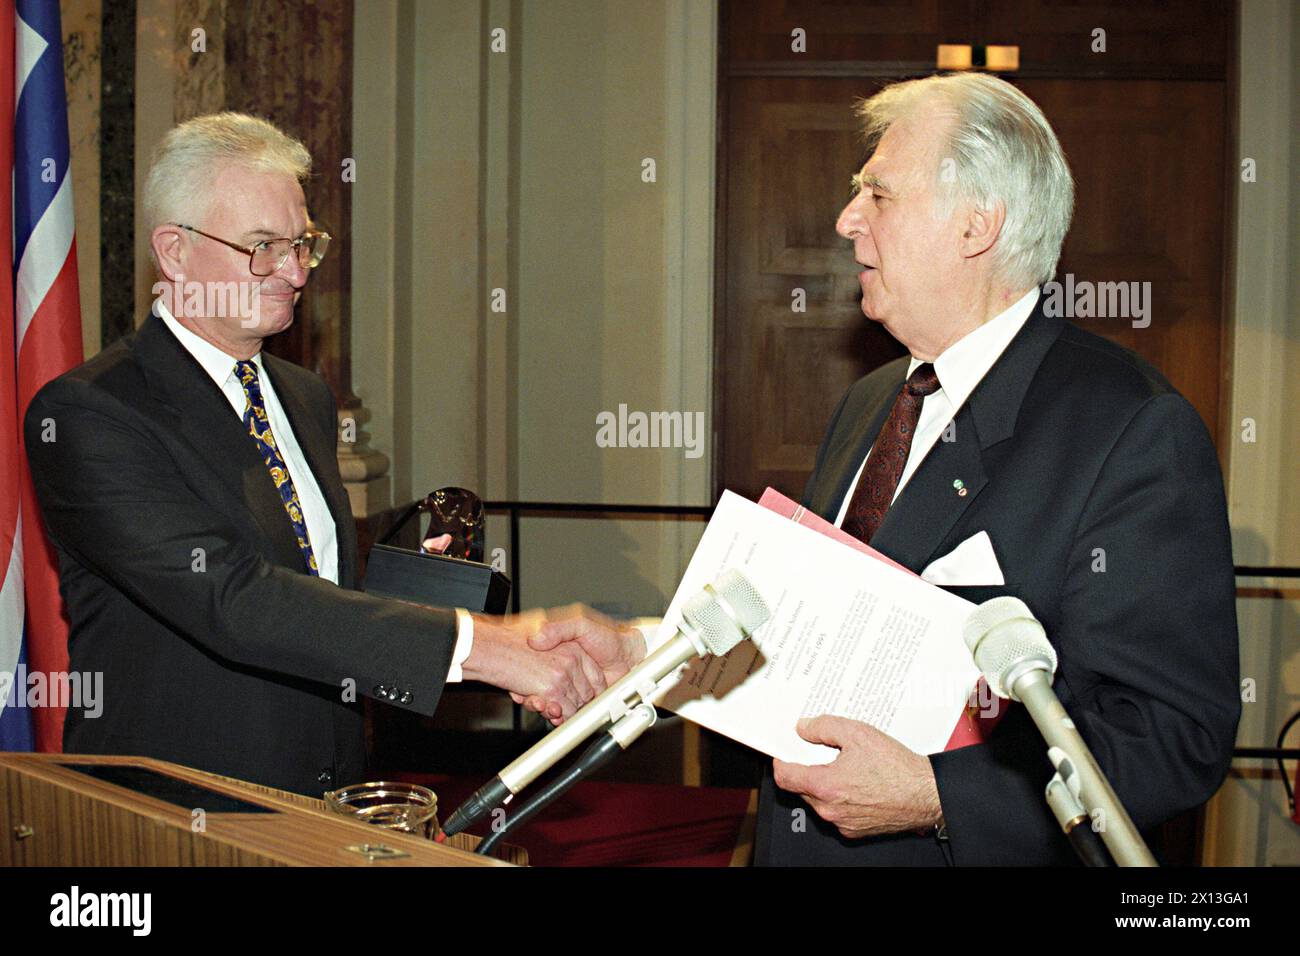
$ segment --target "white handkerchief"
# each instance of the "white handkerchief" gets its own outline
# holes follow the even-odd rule
[[[993,586],[1005,584],[1005,579],[992,547],[991,540],[986,531],[980,531],[963,542],[949,553],[935,560],[921,572],[922,579],[932,584],[942,586]]]

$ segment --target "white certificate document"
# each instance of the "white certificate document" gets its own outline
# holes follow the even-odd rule
[[[743,572],[767,602],[772,618],[724,657],[697,658],[683,665],[663,682],[654,703],[770,756],[797,763],[824,764],[836,759],[838,749],[802,740],[795,731],[797,719],[831,713],[872,724],[918,753],[941,752],[951,737],[979,675],[961,635],[973,604],[869,555],[849,547],[733,493],[725,492],[696,550],[656,636],[663,641],[675,632],[683,603],[732,567]]]

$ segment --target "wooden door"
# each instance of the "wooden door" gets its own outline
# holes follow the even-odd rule
[[[1157,367],[1199,411],[1212,435],[1216,433],[1221,395],[1220,362],[1226,325],[1223,306],[1225,193],[1224,182],[1225,95],[1222,85],[1195,81],[1091,80],[1081,92],[1077,80],[1026,80],[1017,83],[1040,106],[1056,131],[1076,178],[1076,214],[1058,266],[1058,280],[1073,274],[1075,281],[1150,283],[1150,314],[1143,319],[1074,317],[1070,321],[1133,350]]]
[[[850,177],[865,159],[852,108],[854,98],[871,92],[873,85],[846,79],[744,77],[729,83],[726,248],[726,311],[717,353],[723,377],[722,469],[726,487],[754,498],[769,484],[798,499],[826,424],[846,385],[905,350],[879,326],[866,320],[859,307],[860,289],[851,247],[834,232],[835,218],[848,197]]]

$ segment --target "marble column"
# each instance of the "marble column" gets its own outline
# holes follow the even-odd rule
[[[350,343],[352,96],[352,54],[353,0],[309,0],[288,4],[275,0],[178,0],[176,10],[177,75],[174,101],[176,122],[224,108],[262,116],[302,141],[313,156],[314,168],[306,189],[312,219],[335,237],[328,256],[314,272],[294,326],[268,344],[269,351],[322,374],[336,396],[339,413],[338,463],[357,518],[389,507],[388,456],[369,447],[364,425],[368,415],[352,389]]]

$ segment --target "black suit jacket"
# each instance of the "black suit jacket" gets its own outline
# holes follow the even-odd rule
[[[1240,711],[1233,567],[1221,473],[1210,438],[1196,412],[1156,370],[1125,349],[1042,312],[1043,300],[954,418],[955,441],[937,441],[887,513],[871,545],[916,572],[981,530],[988,532],[1007,585],[949,589],[976,603],[1006,593],[1023,599],[1042,623],[1060,658],[1054,687],[1138,828],[1147,829],[1210,798],[1226,775]],[[758,864],[1068,864],[1076,861],[1042,796],[1053,771],[1035,728],[1021,705],[1012,704],[986,743],[931,756],[950,840],[946,847],[932,835],[901,834],[847,841],[799,798],[775,788],[769,768],[761,789],[756,857]],[[878,433],[908,370],[905,356],[858,380],[841,401],[822,444],[802,503],[833,521],[858,467]],[[952,484],[958,478],[969,492],[961,497]]]
[[[356,592],[357,546],[355,527],[336,463],[336,416],[334,398],[320,376],[264,352],[263,363],[333,516],[338,542],[340,586],[309,575],[281,500],[257,449],[223,393],[159,318],[151,315],[140,329],[40,390],[25,417],[26,443],[40,505],[59,558],[61,591],[70,619],[70,669],[103,673],[103,712],[93,720],[70,708],[64,734],[65,751],[151,756],[288,790],[318,795],[327,788],[364,779],[364,737],[359,695],[376,695],[378,687],[411,693],[408,708],[427,715],[435,709],[455,646],[455,614],[382,600]]]

